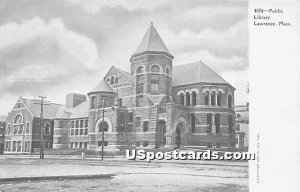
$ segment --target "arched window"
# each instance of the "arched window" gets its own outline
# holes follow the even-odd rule
[[[190,93],[188,91],[186,94],[186,106],[190,106]]]
[[[217,98],[217,105],[220,106],[221,106],[221,91],[218,91]]]
[[[102,127],[104,131],[108,131],[108,123],[105,121],[103,121],[99,123],[98,132],[102,132]]]
[[[110,81],[110,85],[113,85],[115,83],[114,80],[114,76],[112,76]]]
[[[170,68],[168,67],[166,67],[166,74],[169,75],[170,75]]]
[[[49,133],[50,135],[50,123],[48,122],[46,123],[45,124],[45,129],[44,127],[45,132],[44,133],[48,135]]]
[[[184,105],[184,94],[182,92],[180,95],[180,103],[183,107]]]
[[[209,105],[209,91],[206,91],[205,94],[205,105]]]
[[[14,120],[14,124],[22,124],[23,122],[23,117],[19,114],[15,116]]]
[[[216,105],[216,95],[215,91],[212,91],[211,96],[211,105]]]
[[[230,95],[228,95],[228,108],[232,108],[232,96]]]
[[[26,127],[26,132],[25,130],[26,134],[30,134],[29,133],[30,126],[29,128],[30,124],[31,123],[27,122]]]
[[[115,80],[115,84],[118,84],[118,79],[120,78],[116,77]]]
[[[195,106],[196,104],[196,97],[197,95],[195,91],[193,91],[192,94],[192,105]]]
[[[155,65],[154,64],[151,68],[151,72],[154,73],[159,73],[159,66]]]
[[[136,71],[136,74],[139,74],[144,73],[144,69],[143,66],[139,66]]]

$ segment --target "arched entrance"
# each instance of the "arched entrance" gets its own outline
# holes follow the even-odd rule
[[[166,121],[164,120],[159,120],[157,125],[156,134],[157,132],[156,137],[156,148],[163,147],[165,144],[166,146],[166,135],[165,137],[166,129]]]
[[[179,148],[181,144],[181,131],[183,127],[183,124],[181,123],[179,123],[176,128],[175,134],[176,132],[175,143],[177,148]]]

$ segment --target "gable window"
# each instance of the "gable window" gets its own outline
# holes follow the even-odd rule
[[[196,132],[196,128],[195,125],[196,121],[195,114],[191,114],[190,118],[191,116],[191,132],[194,133]]]
[[[212,91],[211,96],[211,105],[216,105],[216,95],[215,91]]]
[[[193,91],[192,94],[192,106],[195,106],[196,104],[196,97],[197,95],[195,91]]]
[[[98,130],[98,132],[102,132],[102,127],[104,131],[108,131],[108,123],[106,121],[102,121],[99,125]]]
[[[190,106],[190,93],[188,91],[186,94],[186,106]]]
[[[151,72],[154,73],[159,73],[160,69],[159,71],[159,66],[155,65],[154,64],[151,68]]]
[[[15,116],[14,120],[14,124],[22,124],[23,122],[23,117],[19,114]]]
[[[221,106],[221,91],[218,91],[217,98],[217,105],[220,106]]]
[[[115,84],[119,84],[118,83],[119,78],[117,76],[115,79]]]
[[[148,130],[148,126],[149,122],[148,121],[144,121],[143,124],[143,132],[149,131]]]
[[[110,85],[113,85],[115,83],[114,80],[114,76],[112,76],[110,80]]]
[[[26,127],[26,132],[25,130],[26,134],[29,134],[30,130],[29,131],[30,127],[29,128],[30,124],[31,123],[27,122]]]
[[[206,91],[205,94],[205,105],[209,105],[209,91]]]

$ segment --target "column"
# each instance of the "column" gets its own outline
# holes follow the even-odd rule
[[[209,102],[209,106],[211,106],[211,93],[209,93],[209,97],[208,98]]]

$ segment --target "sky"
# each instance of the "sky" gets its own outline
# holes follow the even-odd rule
[[[202,60],[207,65],[215,71],[236,88],[235,95],[235,105],[244,105],[248,100],[246,89],[248,82],[248,29],[247,25],[248,3],[241,0],[237,1],[185,0],[100,0],[0,0],[0,115],[7,115],[20,96],[26,98],[36,98],[40,95],[46,96],[50,102],[65,104],[66,93],[78,93],[85,94],[89,91],[101,80],[112,65],[126,71],[130,69],[129,59],[138,46],[149,26],[152,22],[169,50],[174,56],[173,65],[181,65]]]

